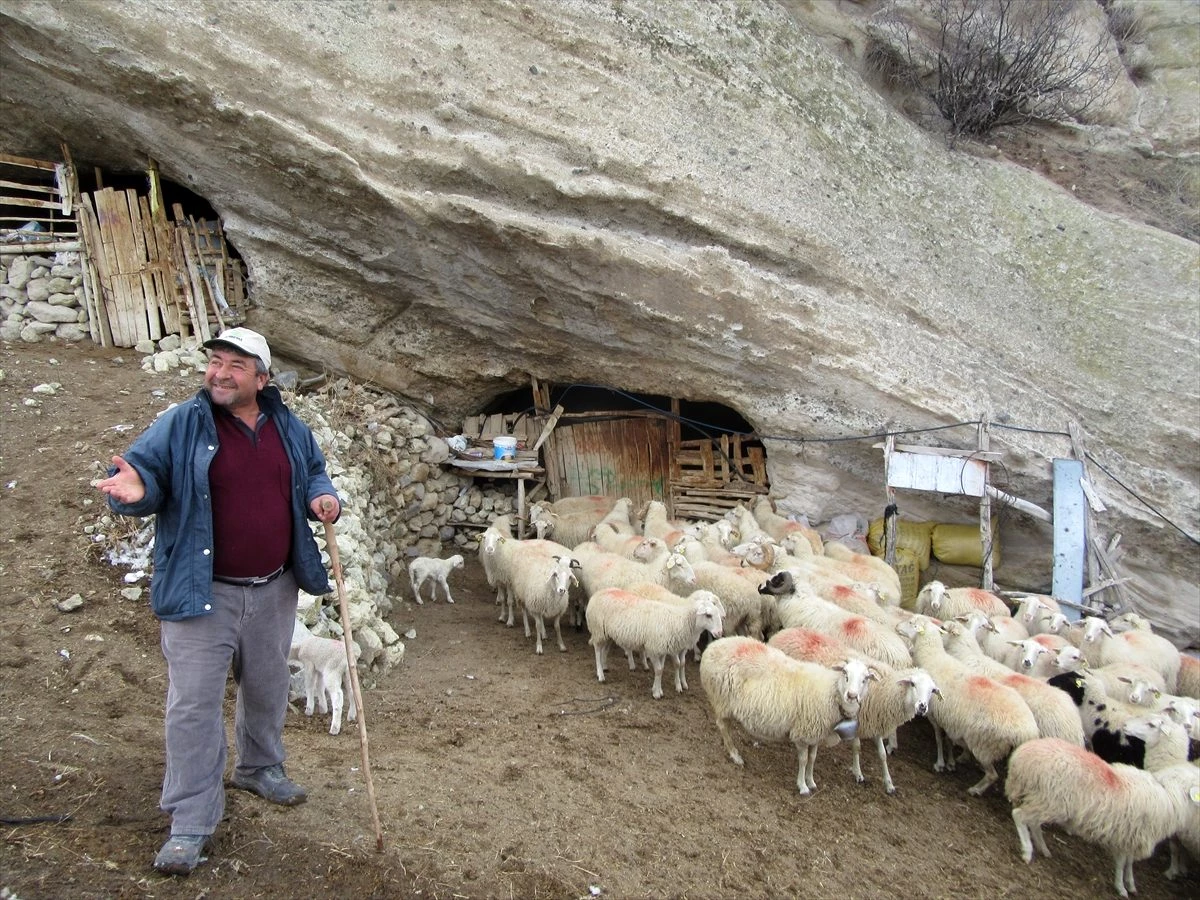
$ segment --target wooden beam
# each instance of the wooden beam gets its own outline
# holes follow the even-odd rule
[[[53,172],[56,168],[56,163],[38,160],[2,153],[0,153],[0,163],[4,163],[12,165],[49,171]]]
[[[994,555],[995,537],[992,532],[991,513],[991,498],[986,489],[991,467],[983,466],[984,490],[980,500],[980,533],[982,557],[982,574],[981,585],[984,590],[991,591],[994,587],[993,559]],[[990,441],[989,423],[986,417],[982,417],[978,426],[977,441],[978,455],[988,452]],[[977,454],[974,458],[979,458]]]
[[[1035,518],[1048,523],[1054,521],[1051,513],[1034,504],[1003,491],[988,483],[985,488],[988,495],[999,502],[1006,504]]]
[[[0,244],[0,255],[13,255],[29,253],[37,254],[45,252],[66,252],[79,251],[81,247],[80,239],[59,241],[10,244]]]
[[[561,404],[556,407],[547,421],[531,450],[537,452],[553,430],[564,410],[564,408]]]

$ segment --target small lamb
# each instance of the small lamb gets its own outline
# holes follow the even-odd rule
[[[464,560],[460,554],[455,554],[449,558],[443,559],[428,557],[416,557],[409,565],[410,582],[414,596],[418,605],[423,605],[421,589],[427,580],[433,579],[431,590],[431,603],[436,599],[438,584],[443,588],[448,603],[454,603],[447,581],[448,575],[452,570],[463,568]]]
[[[336,639],[312,636],[291,645],[289,660],[299,664],[304,678],[306,703],[305,716],[312,716],[316,705],[322,714],[333,712],[329,734],[336,735],[340,733],[345,696],[349,695],[352,699],[346,711],[347,722],[355,722],[357,717],[344,642]],[[354,642],[354,653],[356,661],[361,654],[361,648]]]

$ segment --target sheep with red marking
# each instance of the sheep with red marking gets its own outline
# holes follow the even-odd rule
[[[912,658],[902,639],[893,631],[866,617],[853,614],[808,592],[806,588],[795,580],[790,572],[784,571],[773,576],[759,588],[760,592],[776,596],[780,627],[809,627],[837,637],[858,651],[895,668],[905,668],[912,665]]]
[[[1117,633],[1102,619],[1097,617],[1087,617],[1079,645],[1090,666],[1094,668],[1104,666],[1114,662],[1137,663],[1161,673],[1166,691],[1175,692],[1181,665],[1181,653],[1169,640],[1151,632],[1138,629]]]
[[[753,506],[751,511],[758,525],[777,542],[791,536],[801,536],[807,541],[814,555],[824,554],[824,543],[816,530],[806,523],[792,520],[778,514],[774,509],[767,495],[760,495]]]
[[[1146,721],[1139,727],[1139,737],[1146,742],[1148,772],[1123,764],[1110,764],[1082,748],[1054,738],[1042,738],[1021,744],[1010,756],[1005,793],[1013,807],[1012,814],[1024,861],[1032,862],[1035,845],[1044,857],[1050,854],[1041,830],[1045,824],[1059,824],[1071,833],[1107,849],[1114,860],[1114,886],[1121,898],[1136,890],[1132,863],[1152,855],[1158,843],[1185,829],[1189,818],[1189,793],[1196,790],[1200,772],[1179,756],[1179,742],[1173,736],[1174,722],[1168,728]]]
[[[795,660],[831,667],[848,658],[857,658],[867,663],[876,681],[864,693],[856,720],[855,735],[852,740],[852,771],[858,783],[865,781],[861,768],[861,740],[874,742],[880,761],[885,791],[889,794],[896,792],[886,757],[897,747],[896,735],[900,726],[916,717],[928,714],[932,696],[941,694],[929,674],[918,668],[895,669],[861,655],[839,640],[811,629],[801,628],[786,628],[773,635],[768,643]]]
[[[1041,737],[1057,737],[1078,745],[1084,746],[1084,734],[1080,717],[1076,707],[1069,696],[1061,690],[1035,677],[1016,672],[985,654],[979,646],[972,631],[963,623],[956,620],[944,624],[943,643],[948,653],[975,672],[989,677],[1017,692],[1026,703],[1034,717]]]
[[[1181,663],[1177,680],[1176,694],[1195,699],[1200,699],[1200,659],[1188,653],[1182,653],[1180,657]]]
[[[922,587],[917,596],[914,608],[916,613],[943,620],[951,619],[978,610],[989,616],[1011,614],[1004,601],[992,592],[977,588],[947,588],[941,581],[933,580]]]
[[[726,636],[711,643],[702,656],[700,666],[701,681],[712,708],[723,745],[734,764],[740,767],[745,764],[729,730],[735,721],[756,741],[791,741],[798,752],[797,789],[804,796],[816,788],[813,772],[819,744],[838,739],[830,736],[839,722],[857,716],[869,673],[868,666],[858,659],[849,659],[832,668],[796,661],[777,649],[747,636]]]
[[[918,616],[897,625],[897,632],[911,643],[914,662],[929,673],[941,690],[941,698],[932,708],[929,717],[933,723],[938,754],[933,770],[939,772],[956,767],[952,752],[946,760],[944,750],[944,738],[965,746],[985,772],[983,778],[967,791],[974,796],[982,795],[999,777],[995,764],[1002,760],[1016,747],[1039,736],[1037,723],[1027,704],[1016,691],[992,679],[974,672],[948,653],[943,645],[941,629],[930,618]]]

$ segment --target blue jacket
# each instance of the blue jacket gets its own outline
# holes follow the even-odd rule
[[[109,498],[109,506],[118,514],[143,517],[156,514],[154,560],[151,590],[152,610],[160,619],[174,621],[211,613],[213,531],[207,472],[219,446],[210,395],[203,388],[193,398],[166,411],[136,439],[123,457],[140,475],[146,487],[145,498],[130,505]],[[338,495],[326,471],[326,461],[309,428],[285,406],[277,388],[270,385],[257,395],[261,410],[275,421],[292,468],[292,568],[300,589],[317,596],[330,591],[329,579],[308,521],[311,516],[309,503],[320,494]]]

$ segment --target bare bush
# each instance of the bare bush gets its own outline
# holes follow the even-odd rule
[[[919,44],[914,26],[901,23],[898,15],[892,19],[892,31],[898,32],[905,55],[904,77],[930,97],[946,122],[952,142],[961,136],[983,136],[998,127],[1037,120],[1056,122],[1078,118],[1105,98],[1118,73],[1111,63],[1113,46],[1110,35],[1089,33],[1076,5],[1064,0],[934,0],[929,5],[931,18],[928,45]]]

